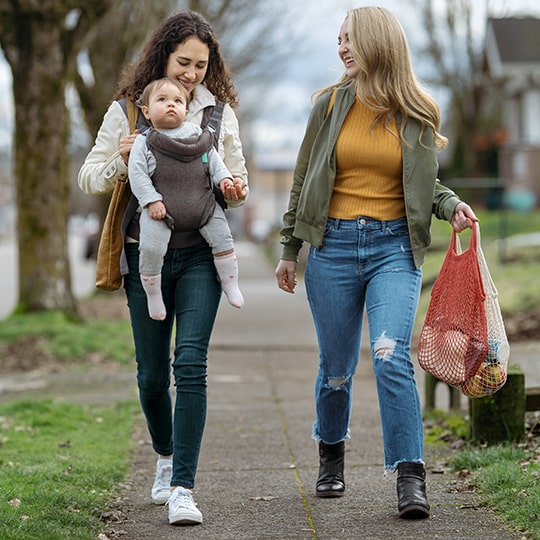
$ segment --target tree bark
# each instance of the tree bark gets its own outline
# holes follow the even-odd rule
[[[64,100],[55,98],[59,94],[63,97],[64,87],[63,81],[64,61],[58,27],[54,22],[28,19],[30,39],[21,42],[18,52],[21,60],[15,68],[13,81],[15,100],[15,169],[17,192],[19,265],[19,309],[26,310],[58,309],[70,312],[75,311],[75,303],[71,289],[70,271],[67,247],[67,201],[69,189],[65,148],[67,140],[67,113]]]
[[[69,182],[67,147],[69,132],[69,118],[64,96],[68,71],[72,64],[80,42],[80,35],[86,32],[91,22],[103,14],[111,0],[64,1],[58,0],[43,0],[38,3],[25,0],[0,2],[0,42],[12,71],[15,112],[14,154],[17,198],[18,228],[19,295],[17,310],[22,312],[56,309],[72,314],[76,313],[76,303],[72,291],[67,238]]]

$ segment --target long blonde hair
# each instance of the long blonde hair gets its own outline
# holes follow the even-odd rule
[[[395,16],[385,8],[377,7],[362,7],[348,11],[347,15],[350,52],[359,69],[359,73],[355,79],[356,93],[359,99],[367,106],[378,113],[373,127],[381,123],[390,131],[390,124],[398,112],[403,116],[398,136],[402,141],[405,126],[409,118],[416,118],[422,124],[419,141],[427,127],[432,128],[434,135],[434,141],[437,148],[443,149],[449,141],[439,132],[440,124],[440,110],[434,99],[422,88],[413,71],[408,44],[403,28]],[[345,73],[336,83],[320,90],[313,95],[315,100],[328,90],[346,85],[353,80]]]

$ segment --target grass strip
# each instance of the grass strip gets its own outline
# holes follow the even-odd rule
[[[124,364],[132,364],[134,355],[134,349],[129,320],[91,319],[83,321],[73,319],[59,311],[50,310],[41,312],[22,314],[15,314],[0,322],[0,342],[6,347],[15,342],[27,339],[37,340],[46,353],[56,358],[65,359],[83,358],[86,354],[99,353],[114,361]]]
[[[103,524],[100,519],[118,485],[124,478],[128,470],[133,441],[131,435],[134,419],[139,410],[137,402],[126,402],[105,407],[88,406],[44,400],[40,401],[21,401],[0,406],[0,537],[4,540],[76,540],[95,539]]]
[[[527,538],[535,540],[540,540],[540,462],[537,453],[513,445],[497,445],[484,448],[467,448],[460,451],[449,461],[452,468],[457,471],[470,470],[473,474],[473,482],[482,494],[482,498],[486,505],[494,510],[500,518],[512,527],[525,533]]]

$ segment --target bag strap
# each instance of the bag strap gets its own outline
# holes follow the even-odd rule
[[[128,122],[129,126],[130,134],[134,131],[136,126],[139,112],[139,109],[135,103],[130,99],[126,99],[126,105]]]
[[[214,145],[217,149],[218,145],[220,132],[222,119],[225,103],[217,100],[216,105],[207,107],[204,109],[202,122],[201,123],[201,128],[203,129],[207,128],[213,133],[214,137]]]
[[[216,101],[216,105],[204,108],[203,117],[201,124],[201,129],[207,129],[214,135],[214,146],[217,151],[218,149],[219,137],[223,113],[225,105],[225,102]],[[227,209],[227,203],[220,189],[216,188],[216,186],[212,186],[215,198],[218,203],[223,209]]]
[[[117,101],[121,107],[127,117],[129,126],[129,130],[130,134],[134,131],[138,124],[140,110],[138,106],[131,99],[127,98],[122,98]],[[141,115],[142,119],[145,118]]]

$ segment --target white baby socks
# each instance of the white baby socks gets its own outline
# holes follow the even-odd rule
[[[238,286],[238,270],[237,259],[234,252],[224,256],[214,257],[214,263],[224,292],[230,304],[235,307],[240,308],[244,305],[244,300],[241,292]]]
[[[157,320],[164,320],[166,316],[166,309],[163,300],[161,290],[161,274],[155,274],[157,275],[147,276],[142,275],[140,276],[143,288],[146,294],[149,314],[152,319]]]

